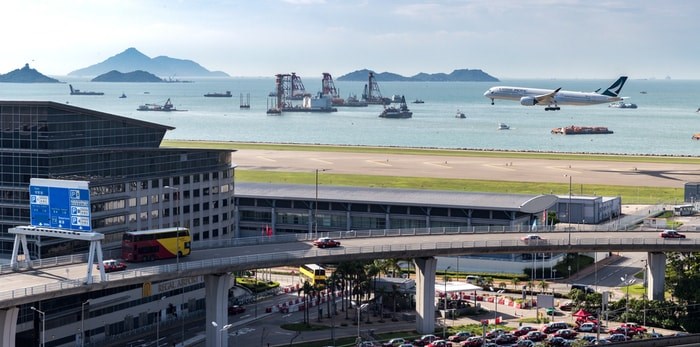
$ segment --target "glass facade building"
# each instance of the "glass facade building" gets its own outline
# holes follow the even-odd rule
[[[11,254],[14,237],[7,230],[18,225],[30,225],[29,192],[30,178],[69,179],[89,182],[93,231],[103,233],[106,245],[119,242],[123,232],[178,226],[190,227],[194,241],[226,235],[233,232],[233,170],[230,150],[208,150],[159,147],[166,133],[171,127],[53,102],[37,101],[0,101],[0,228],[0,254]],[[48,257],[86,251],[88,243],[45,238],[31,241],[29,247],[33,256]]]

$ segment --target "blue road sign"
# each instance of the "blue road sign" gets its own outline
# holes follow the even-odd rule
[[[89,186],[87,181],[76,181],[32,178],[30,185],[30,215],[31,225],[41,227],[64,229],[79,231],[91,231],[91,211]]]

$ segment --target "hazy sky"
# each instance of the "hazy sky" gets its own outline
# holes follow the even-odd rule
[[[236,1],[214,0],[2,0],[0,4],[2,41],[0,73],[6,73],[27,64],[47,75],[65,75],[74,70],[98,63],[132,46],[152,58],[161,55],[195,61],[210,70],[221,70],[233,76],[272,76],[277,73],[295,72],[301,76],[316,76],[326,71],[336,77],[364,67],[379,72],[388,71],[410,76],[420,72],[450,72],[455,69],[481,69],[498,78],[613,78],[623,74],[636,78],[700,79],[700,45],[698,41],[700,1],[690,0],[452,0],[438,1],[386,0],[244,0]]]

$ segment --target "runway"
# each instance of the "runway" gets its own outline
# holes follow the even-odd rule
[[[286,151],[242,149],[232,153],[233,161],[240,170],[286,171],[295,172],[313,172],[317,169],[329,169],[332,174],[356,174],[390,176],[423,177],[507,181],[561,183],[569,183],[570,175],[576,184],[602,184],[607,185],[682,188],[686,182],[700,181],[700,164],[690,164],[572,160],[507,158],[499,157],[469,157],[402,154],[387,154],[311,151]]]

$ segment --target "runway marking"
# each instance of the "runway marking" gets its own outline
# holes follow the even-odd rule
[[[379,165],[386,166],[392,166],[387,159],[387,161],[386,161],[366,160],[366,162]]]
[[[423,162],[423,164],[428,165],[440,167],[447,168],[454,168],[451,166],[447,165],[447,162],[442,163],[430,162]]]
[[[558,170],[560,171],[573,173],[578,174],[583,173],[580,171],[575,170],[570,167],[549,166],[548,166],[545,168]]]
[[[273,162],[277,162],[278,161],[270,158],[269,158],[261,156],[257,156],[256,158],[267,161]]]
[[[310,158],[310,160],[325,164],[333,164],[333,162],[320,159],[314,158]]]
[[[511,166],[507,166],[504,164],[503,166],[499,165],[487,164],[482,164],[482,166],[490,168],[492,168],[509,171],[516,171],[516,170],[511,168]]]

